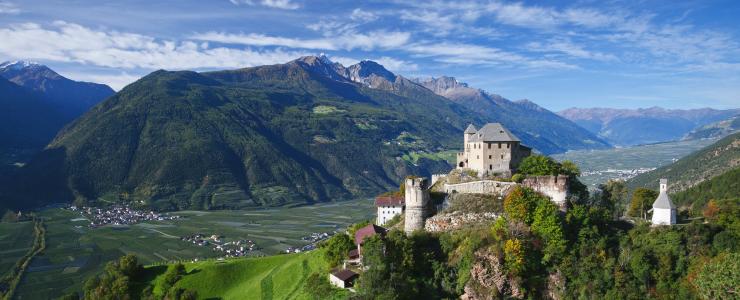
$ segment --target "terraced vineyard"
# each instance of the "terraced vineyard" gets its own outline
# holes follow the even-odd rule
[[[256,256],[279,254],[289,247],[302,246],[306,244],[301,238],[313,232],[328,232],[374,216],[371,200],[358,200],[344,202],[288,208],[224,211],[187,211],[175,213],[186,217],[178,220],[141,223],[130,226],[112,226],[94,229],[88,227],[88,221],[75,212],[59,209],[49,209],[39,214],[46,219],[47,233],[47,249],[31,263],[20,285],[17,294],[21,299],[48,299],[68,292],[81,290],[84,280],[102,269],[105,263],[128,253],[135,253],[143,264],[151,264],[165,261],[188,260],[195,258],[211,258],[221,256],[209,247],[201,247],[179,240],[180,236],[198,233],[223,235],[226,239],[252,239],[262,249],[251,253]],[[0,229],[0,236],[10,236],[13,230],[4,224]],[[17,249],[24,245],[19,239]]]

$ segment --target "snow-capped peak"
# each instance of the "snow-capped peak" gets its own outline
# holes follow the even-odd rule
[[[41,66],[39,63],[31,61],[9,61],[1,64],[0,65],[0,69],[6,69],[19,70],[31,67]]]

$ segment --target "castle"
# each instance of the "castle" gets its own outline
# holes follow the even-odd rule
[[[520,140],[499,123],[488,123],[478,131],[471,123],[464,132],[464,151],[457,153],[457,158],[456,169],[468,169],[477,171],[479,176],[487,174],[494,175],[511,176],[516,170],[522,160],[531,154],[531,148],[522,145]]]

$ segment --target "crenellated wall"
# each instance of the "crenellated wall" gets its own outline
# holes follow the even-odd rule
[[[563,210],[566,204],[566,199],[568,195],[568,177],[564,175],[560,175],[556,176],[528,176],[522,183],[522,185],[533,189],[547,196]]]

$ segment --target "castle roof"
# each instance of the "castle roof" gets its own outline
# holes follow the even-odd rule
[[[376,207],[383,206],[402,206],[406,203],[405,202],[404,196],[392,195],[390,196],[382,196],[376,197],[375,201],[375,205]]]
[[[521,142],[515,135],[505,128],[499,123],[487,123],[470,138],[469,142]]]
[[[477,130],[473,124],[469,124],[469,125],[465,131],[463,132],[466,134],[473,134],[477,132]]]
[[[370,224],[366,226],[357,230],[355,234],[355,244],[359,245],[363,243],[366,238],[377,234],[384,234],[386,230],[382,227],[374,224]]]

